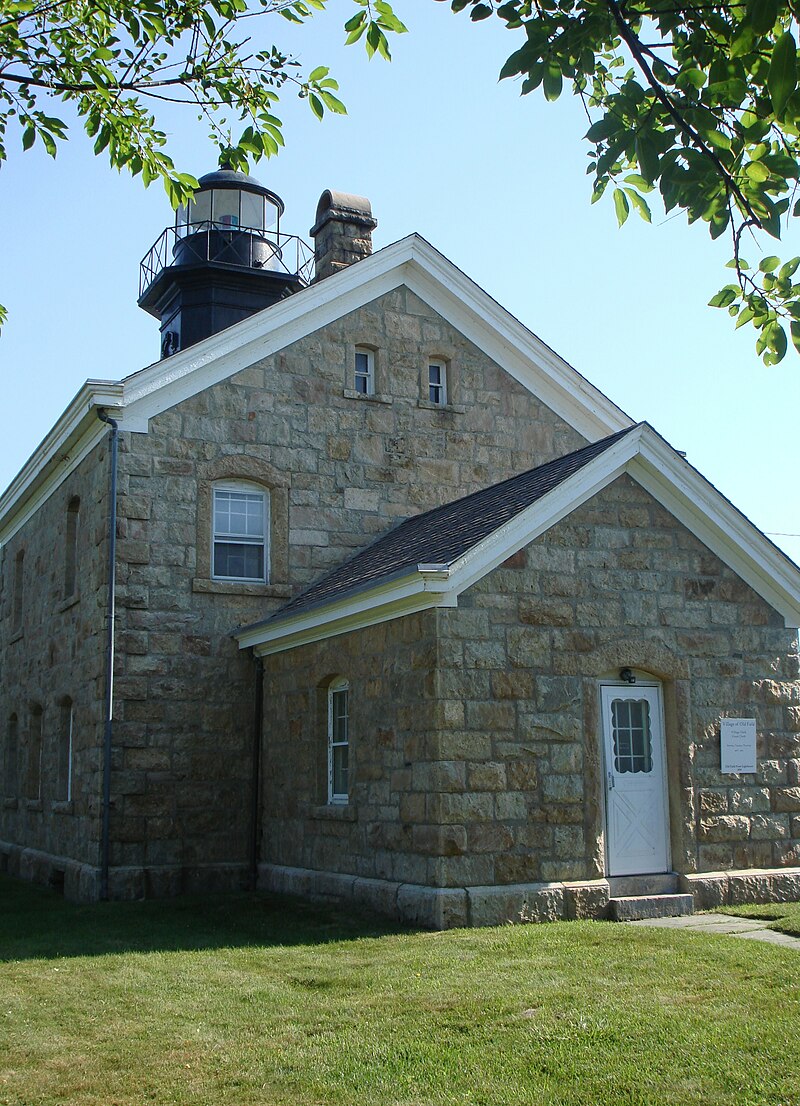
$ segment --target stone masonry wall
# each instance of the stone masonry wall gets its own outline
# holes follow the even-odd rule
[[[260,619],[400,519],[577,448],[583,439],[411,293],[401,288],[152,419],[148,434],[123,434],[120,469],[119,640],[112,864],[119,868],[115,893],[134,895],[208,886],[214,878],[229,886],[244,878],[251,824],[254,693],[254,665],[229,636],[237,627]],[[214,480],[239,478],[259,482],[271,491],[272,581],[266,585],[222,583],[210,580],[211,491]],[[355,345],[372,347],[376,364],[376,396],[363,398],[352,391]],[[427,400],[427,362],[432,356],[448,361],[449,406],[435,409]]]
[[[54,875],[48,856],[66,858],[93,866],[98,863],[101,774],[100,751],[103,720],[107,581],[107,529],[109,460],[106,440],[90,453],[3,549],[0,577],[0,857],[9,869],[46,879]],[[63,768],[59,779],[59,750],[65,740],[63,702],[68,698],[73,702],[72,800],[66,801]],[[80,497],[74,591],[68,595],[66,565],[68,507],[75,496]],[[39,797],[30,794],[37,774],[29,739],[34,709],[41,708],[42,745]],[[16,630],[13,614],[15,567],[19,553],[24,553],[22,617]],[[17,756],[9,746],[9,719],[17,715]]]
[[[800,863],[800,695],[796,631],[786,631],[782,618],[631,479],[625,475],[462,595],[458,608],[439,610],[438,696],[442,720],[440,779],[450,779],[439,795],[441,821],[462,844],[457,854],[443,859],[439,869],[444,886],[597,879],[603,875],[602,756],[599,732],[598,679],[617,676],[621,666],[644,670],[664,682],[673,869],[683,873],[792,866]],[[734,776],[720,774],[719,716],[757,718],[759,771],[754,775]]]
[[[427,611],[315,644],[265,658],[261,860],[268,863],[403,882],[435,885],[442,842],[439,830],[426,815],[427,794],[440,787],[433,693],[435,674],[435,615]],[[351,801],[346,805],[327,805],[327,689],[337,676],[349,681],[350,757]]]

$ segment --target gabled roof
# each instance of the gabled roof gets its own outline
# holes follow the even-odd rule
[[[270,621],[284,619],[366,587],[372,582],[400,575],[422,564],[448,569],[469,550],[542,497],[630,432],[631,428],[584,447],[563,457],[408,519],[324,577],[283,607]]]
[[[0,542],[7,541],[108,430],[96,417],[96,410],[104,408],[119,421],[120,429],[147,433],[149,419],[400,286],[406,286],[590,442],[633,425],[629,417],[418,234],[413,234],[175,355],[143,369],[119,382],[88,382],[0,499]]]
[[[629,474],[786,619],[786,626],[800,626],[800,569],[679,454],[648,423],[641,423],[535,469],[408,520],[340,566],[266,620],[243,629],[236,635],[240,648],[253,647],[258,655],[267,655],[431,607],[457,605],[460,594],[524,546],[549,529],[622,474]]]

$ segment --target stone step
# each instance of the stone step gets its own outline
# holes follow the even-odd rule
[[[679,876],[673,872],[666,873],[608,877],[611,898],[672,894],[677,893],[679,889]]]
[[[613,921],[632,921],[655,918],[684,916],[693,914],[693,898],[691,894],[654,894],[646,895],[615,897],[610,900],[610,916]]]

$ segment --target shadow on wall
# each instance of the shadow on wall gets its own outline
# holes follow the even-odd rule
[[[285,896],[247,893],[183,897],[165,901],[125,902],[78,904],[67,902],[54,891],[0,875],[0,961],[67,957],[112,955],[130,952],[185,951],[217,948],[272,947],[310,945],[411,932],[411,928],[354,908],[351,903],[345,910],[326,904],[307,903]]]

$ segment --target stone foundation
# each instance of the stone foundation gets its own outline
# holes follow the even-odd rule
[[[116,901],[174,897],[185,894],[204,894],[246,891],[252,883],[249,866],[242,864],[219,864],[215,865],[132,867],[112,867],[109,873],[109,899]],[[63,891],[65,899],[81,902],[97,901],[100,897],[100,868],[73,860],[6,842],[0,842],[0,871],[17,878]]]
[[[258,889],[294,895],[318,901],[352,902],[421,927],[440,930],[451,928],[572,920],[602,920],[609,917],[610,890],[608,880],[515,884],[500,886],[474,886],[458,888],[438,888],[279,865],[261,864],[258,873]],[[712,909],[724,905],[778,902],[800,900],[800,867],[681,875],[679,880],[682,891],[693,895],[695,910]]]

